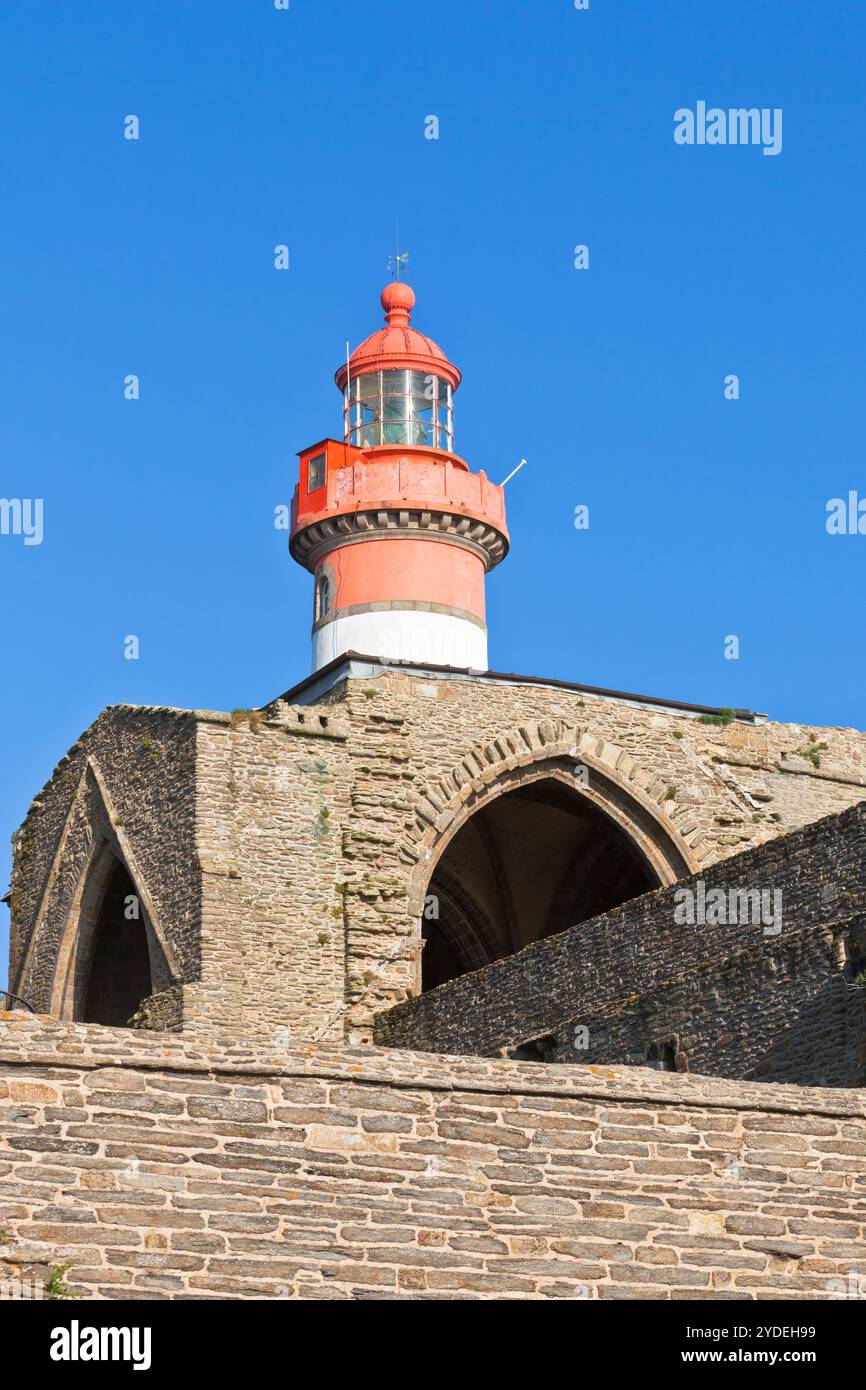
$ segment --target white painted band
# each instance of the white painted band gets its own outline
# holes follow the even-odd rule
[[[368,611],[335,618],[313,633],[313,671],[317,671],[337,657],[349,651],[392,660],[406,660],[481,670],[488,669],[486,629],[465,619],[448,614],[415,610],[390,609],[383,611]]]

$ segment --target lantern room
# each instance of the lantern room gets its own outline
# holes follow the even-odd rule
[[[335,378],[343,396],[343,436],[346,443],[365,449],[391,445],[437,448],[451,453],[454,446],[453,395],[461,381],[460,373],[435,342],[410,325],[411,313],[415,303],[414,291],[404,283],[397,280],[384,288],[380,301],[385,312],[386,325],[368,337],[337,372]]]
[[[444,377],[406,369],[368,372],[355,377],[344,391],[344,440],[360,449],[392,444],[438,448],[451,452],[453,448],[452,388]]]

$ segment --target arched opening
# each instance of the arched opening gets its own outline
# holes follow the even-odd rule
[[[327,573],[321,571],[316,577],[314,589],[314,622],[320,622],[332,612],[331,582]]]
[[[660,885],[662,881],[627,832],[594,802],[555,777],[533,780],[484,804],[463,824],[438,860],[427,889],[422,924],[421,989],[430,989],[615,907]]]
[[[142,1001],[154,992],[147,930],[143,908],[128,870],[119,860],[113,860],[86,954],[80,963],[81,987],[77,994],[82,1003],[76,1014],[80,1021],[113,1026],[125,1026]]]

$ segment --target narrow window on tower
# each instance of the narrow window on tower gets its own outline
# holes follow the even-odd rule
[[[331,608],[331,585],[328,576],[320,573],[316,578],[314,596],[314,622],[318,622],[329,615]]]
[[[311,492],[323,486],[325,482],[325,469],[326,457],[323,452],[309,459],[308,464],[308,492]]]

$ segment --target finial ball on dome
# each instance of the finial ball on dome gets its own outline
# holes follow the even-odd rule
[[[404,282],[394,280],[382,290],[380,301],[388,322],[399,321],[408,322],[411,311],[415,303],[415,294],[409,285]]]

